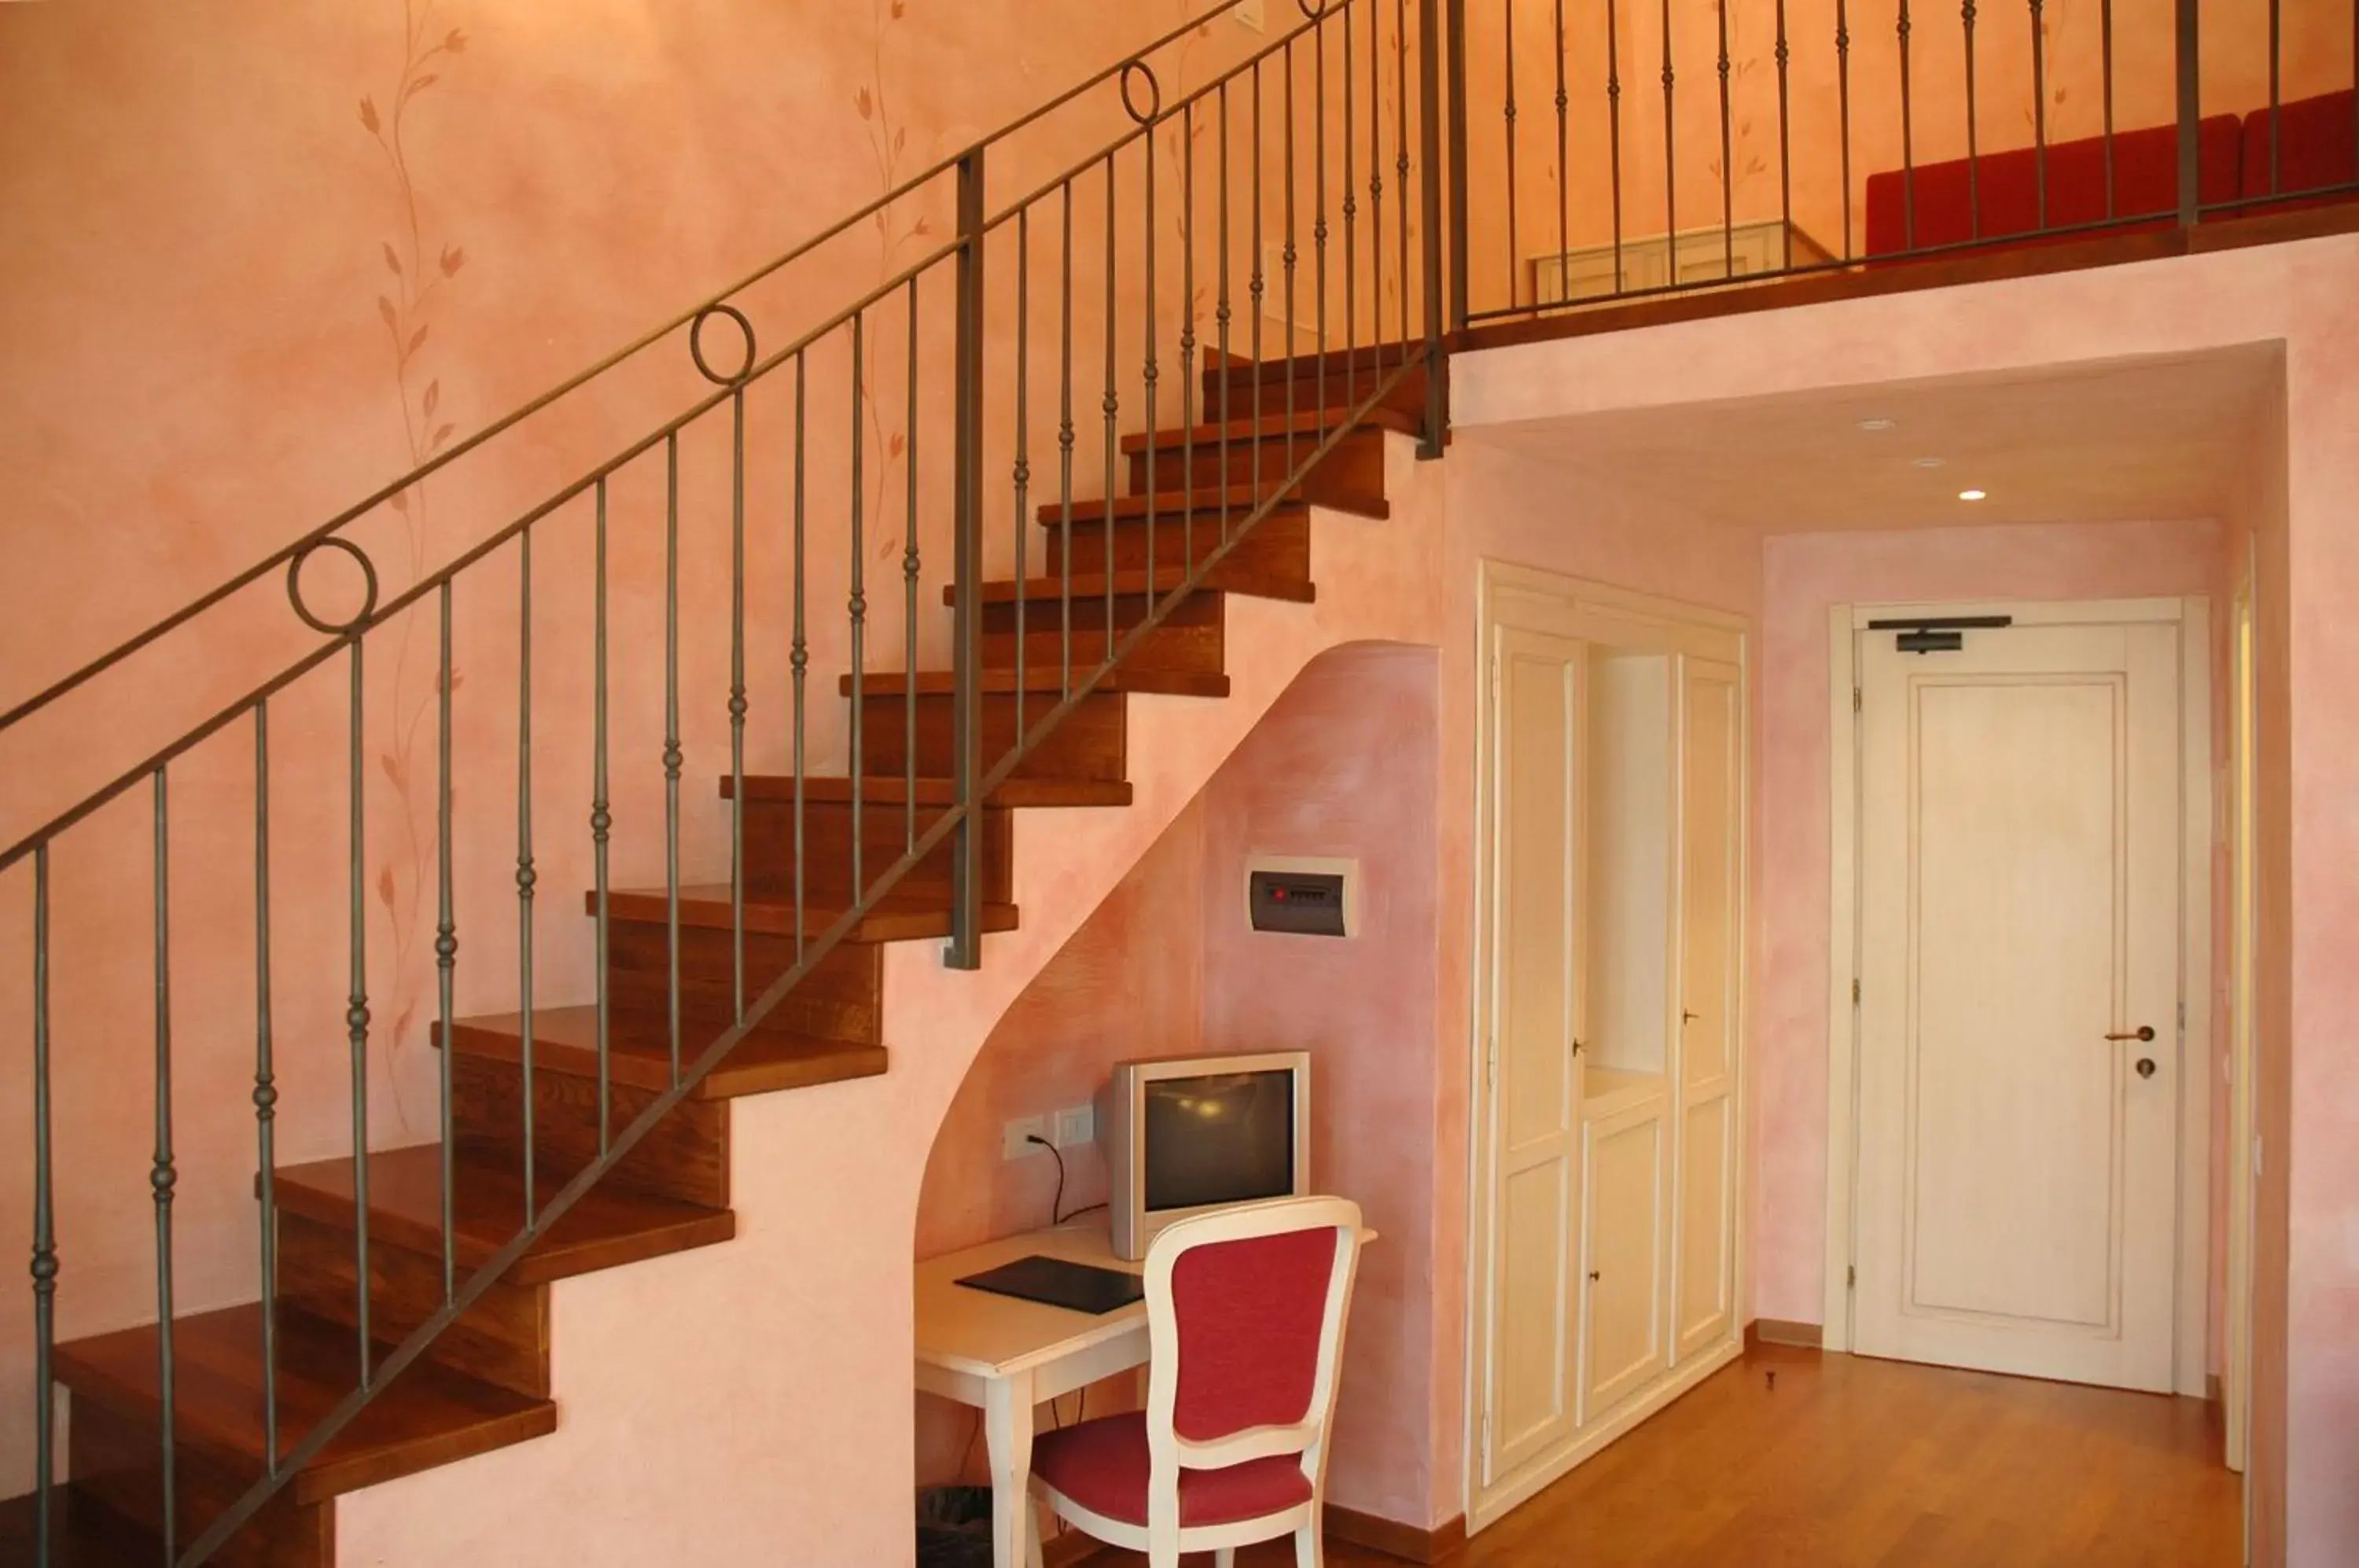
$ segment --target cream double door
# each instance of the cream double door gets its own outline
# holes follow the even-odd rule
[[[1513,602],[1487,626],[1477,986],[1479,1073],[1476,1090],[1470,1524],[1479,1530],[1681,1388],[1735,1346],[1743,693],[1740,667],[1741,634],[1717,619],[1703,627]]]
[[[1921,657],[1897,652],[1890,633],[1864,634],[1860,644],[1858,1145],[1854,1347],[1864,1354],[2159,1391],[2172,1388],[2181,977],[2181,632],[2177,623],[2030,626],[1968,633],[1962,650]]]

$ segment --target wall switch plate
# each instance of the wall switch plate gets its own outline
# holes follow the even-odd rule
[[[1010,1119],[1005,1124],[1003,1137],[1003,1161],[1011,1161],[1046,1151],[1039,1145],[1030,1142],[1030,1138],[1036,1136],[1045,1139],[1050,1136],[1048,1117],[1038,1115]]]
[[[1265,32],[1266,28],[1266,0],[1241,0],[1232,13],[1239,24],[1256,32]]]
[[[1084,1105],[1061,1110],[1056,1114],[1054,1141],[1060,1150],[1094,1141],[1094,1115],[1093,1106]]]

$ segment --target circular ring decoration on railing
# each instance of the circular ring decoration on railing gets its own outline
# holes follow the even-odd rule
[[[1328,0],[1298,0],[1298,6],[1306,18],[1315,22],[1323,16],[1328,7]]]
[[[1142,126],[1149,125],[1159,116],[1162,105],[1160,83],[1152,68],[1140,59],[1133,59],[1122,65],[1119,76],[1119,86],[1123,106],[1135,123]],[[1142,112],[1136,103],[1133,74],[1144,78],[1151,93],[1148,109]]]
[[[299,549],[290,561],[288,574],[288,592],[294,612],[308,626],[331,637],[346,637],[362,628],[372,617],[379,597],[379,583],[372,561],[359,547],[342,537],[330,537],[314,540]],[[363,573],[364,591],[362,605],[349,619],[342,622],[329,622],[311,613],[303,597],[299,583],[303,568],[313,553],[321,549],[334,550],[352,557]]]
[[[698,371],[715,385],[733,386],[745,381],[754,369],[757,351],[755,331],[746,316],[735,307],[724,303],[712,305],[698,312],[692,321],[690,341],[691,357]],[[742,365],[732,374],[718,374],[705,355],[701,343],[701,335],[707,321],[715,315],[724,316],[735,324],[744,338],[744,354]]]

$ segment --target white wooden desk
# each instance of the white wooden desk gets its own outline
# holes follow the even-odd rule
[[[994,1494],[994,1568],[1038,1568],[1039,1550],[1028,1491],[1036,1406],[1148,1361],[1147,1311],[1144,1300],[1098,1316],[960,1286],[957,1279],[1035,1254],[1140,1274],[1144,1266],[1113,1257],[1106,1216],[1101,1213],[1055,1228],[1010,1236],[918,1264],[915,1280],[916,1386],[922,1390],[983,1410]],[[1377,1238],[1374,1229],[1361,1229],[1362,1246]]]
[[[1014,1236],[918,1264],[915,1281],[916,1382],[919,1389],[984,1410],[994,1497],[994,1560],[995,1568],[1030,1568],[1038,1563],[1038,1533],[1031,1521],[1028,1486],[1036,1405],[1147,1362],[1148,1337],[1144,1301],[1099,1316],[962,1287],[955,1280],[1035,1253],[1138,1274],[1144,1266],[1113,1258],[1106,1218],[1102,1213],[1055,1229]]]

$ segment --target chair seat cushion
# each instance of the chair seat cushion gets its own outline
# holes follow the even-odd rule
[[[1147,1526],[1149,1454],[1143,1411],[1098,1419],[1038,1435],[1032,1470],[1046,1485],[1095,1514],[1142,1529]],[[1181,1470],[1179,1487],[1180,1523],[1184,1528],[1238,1522],[1276,1514],[1310,1501],[1313,1489],[1299,1457],[1279,1455],[1215,1470]]]

